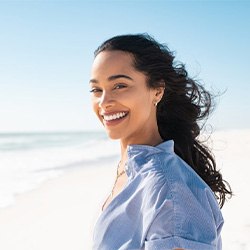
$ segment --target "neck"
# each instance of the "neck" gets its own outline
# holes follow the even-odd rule
[[[140,136],[136,138],[138,139],[132,138],[134,139],[122,139],[120,140],[121,156],[121,164],[123,170],[125,164],[127,160],[127,149],[128,145],[136,145],[134,144],[140,145],[144,145],[155,146],[163,142],[163,140],[160,135],[157,129],[156,133],[152,133],[147,136]]]

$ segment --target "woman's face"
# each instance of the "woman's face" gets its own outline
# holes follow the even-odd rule
[[[94,111],[105,128],[110,138],[126,140],[130,143],[136,143],[146,136],[147,137],[149,133],[153,133],[156,128],[157,130],[156,113],[156,108],[154,104],[158,101],[157,90],[148,88],[146,84],[146,76],[142,73],[136,70],[133,66],[133,59],[130,54],[119,51],[104,51],[97,55],[93,63],[91,74],[90,86],[92,97],[92,103]]]

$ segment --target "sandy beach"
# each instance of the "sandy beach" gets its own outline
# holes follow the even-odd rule
[[[91,249],[93,228],[96,220],[101,211],[101,205],[110,190],[114,180],[116,159],[107,163],[103,166],[96,166],[85,168],[79,168],[71,171],[55,179],[50,180],[44,183],[38,188],[34,190],[18,196],[14,205],[6,208],[0,209],[0,249],[7,250],[53,250],[57,249],[64,250],[86,250]],[[218,165],[225,177],[230,183],[234,192],[234,197],[226,203],[222,211],[224,216],[225,222],[222,235],[223,239],[223,249],[230,250],[243,249],[250,249],[250,216],[248,212],[250,205],[249,196],[250,192],[248,187],[250,172],[248,165],[250,157],[250,130],[243,130],[241,131],[235,131],[217,132],[213,137],[213,145]]]
[[[48,181],[39,188],[25,194],[18,196],[15,205],[0,210],[0,249],[11,250],[34,250],[75,249],[91,249],[91,242],[94,223],[100,213],[101,203],[113,180],[113,172],[110,168],[104,167],[96,167],[78,170],[73,171],[56,179]],[[100,186],[100,181],[104,185]]]

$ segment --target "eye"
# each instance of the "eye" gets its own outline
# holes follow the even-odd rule
[[[103,91],[102,90],[98,88],[92,88],[90,91],[90,93],[95,93]]]
[[[117,83],[114,87],[114,89],[120,89],[125,88],[128,86],[126,84],[120,83],[118,85]]]

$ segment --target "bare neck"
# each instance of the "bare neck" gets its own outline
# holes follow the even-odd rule
[[[146,145],[155,146],[161,143],[163,140],[160,135],[158,131],[158,129],[156,132],[144,137],[142,136],[136,139],[129,139],[131,140],[125,139],[127,140],[123,139],[120,140],[121,158],[121,165],[125,166],[124,165],[127,160],[127,149],[128,145],[135,145],[133,144],[142,145]]]

